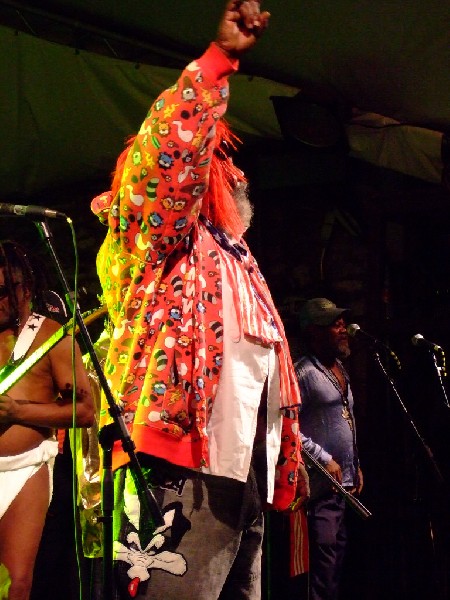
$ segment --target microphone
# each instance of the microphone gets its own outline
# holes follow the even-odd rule
[[[438,345],[426,339],[420,334],[416,334],[411,338],[411,342],[416,346],[421,346],[430,350],[433,352],[441,352],[442,350],[441,346]]]
[[[385,344],[361,329],[358,324],[348,324],[347,331],[348,335],[352,337],[359,336],[371,342],[374,346],[377,345],[382,347],[388,352],[395,362],[399,370],[401,370],[401,364],[399,359],[394,351]]]
[[[29,217],[35,220],[41,220],[45,218],[58,218],[66,220],[69,218],[65,214],[52,209],[51,209],[38,206],[28,205],[29,206],[0,203],[0,215],[25,216]]]
[[[363,330],[362,330],[358,324],[354,323],[347,326],[347,332],[349,336],[354,337],[358,336],[364,338],[372,343],[377,344],[381,344],[379,345],[386,346],[374,337]]]

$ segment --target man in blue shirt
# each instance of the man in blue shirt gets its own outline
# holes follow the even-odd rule
[[[302,443],[305,450],[321,463],[334,479],[352,493],[360,493],[363,481],[358,459],[356,443],[356,431],[353,410],[353,398],[348,375],[341,361],[347,357],[350,352],[344,315],[348,309],[339,308],[327,298],[314,298],[306,302],[300,313],[300,327],[302,332],[304,355],[295,365],[302,396],[301,421]],[[311,499],[308,505],[308,524],[310,548],[310,574],[309,578],[310,600],[337,600],[339,581],[346,543],[345,512],[345,502],[343,497],[335,492],[331,486],[320,486],[315,493],[313,480],[311,476]]]

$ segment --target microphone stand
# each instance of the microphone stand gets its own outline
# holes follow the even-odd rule
[[[446,392],[443,380],[443,373],[445,376],[445,358],[444,351],[440,348],[440,354],[441,352],[443,366],[441,367],[437,364],[436,352],[431,352],[433,357],[433,362],[436,372],[440,389],[443,397],[444,403],[449,409],[450,407],[449,401]]]
[[[439,572],[440,565],[442,565],[442,572],[444,573],[448,564],[449,552],[444,542],[447,538],[448,527],[445,525],[448,523],[447,512],[447,503],[449,494],[448,489],[445,495],[439,493],[435,495],[435,499],[432,505],[430,517],[430,526],[432,529],[434,554],[436,558],[436,573]],[[444,383],[444,379],[446,375],[445,362],[445,354],[443,349],[439,346],[439,350],[435,351],[430,350],[438,382],[438,386],[440,390],[446,413],[446,417],[444,422],[448,422],[448,410],[450,406]],[[442,598],[447,598],[449,589],[448,587],[449,583],[447,576],[441,577],[437,575],[436,580],[442,593]],[[437,352],[441,355],[441,366],[438,365]]]
[[[440,484],[444,484],[445,480],[436,462],[430,447],[426,443],[419,431],[408,411],[406,406],[400,396],[393,381],[387,372],[380,358],[380,356],[377,350],[373,348],[373,355],[377,363],[390,386],[390,387],[398,401],[416,437],[419,441],[428,458],[433,469],[434,474]]]
[[[102,515],[100,519],[103,524],[103,600],[109,600],[113,599],[113,520],[114,492],[112,462],[112,450],[116,439],[121,441],[123,449],[128,455],[132,473],[137,490],[153,521],[155,528],[164,525],[164,521],[155,497],[145,480],[141,466],[135,453],[135,445],[131,438],[122,416],[120,407],[116,404],[97,356],[91,339],[78,306],[74,307],[70,289],[53,246],[51,233],[47,221],[35,222],[42,237],[45,241],[56,268],[62,286],[65,291],[67,303],[71,304],[70,308],[73,313],[75,307],[75,317],[83,340],[91,359],[101,387],[105,395],[113,422],[102,429],[99,434],[99,441],[102,447],[104,456],[104,465],[102,480]],[[67,216],[67,223],[71,222]]]
[[[305,459],[307,464],[311,464],[319,473],[326,478],[331,485],[344,499],[348,504],[361,518],[366,519],[372,516],[372,514],[358,499],[349,492],[338,482],[334,478],[304,447],[301,451]]]

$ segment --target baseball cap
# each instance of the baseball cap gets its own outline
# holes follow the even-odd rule
[[[330,325],[350,309],[346,308],[340,308],[336,306],[336,304],[325,298],[314,298],[305,302],[299,313],[300,328],[304,329],[311,324],[321,326],[326,326]]]

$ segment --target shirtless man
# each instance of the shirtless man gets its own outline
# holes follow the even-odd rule
[[[54,428],[89,427],[93,421],[93,405],[87,376],[82,363],[79,348],[76,346],[75,367],[76,394],[73,402],[73,388],[72,347],[70,337],[65,337],[55,346],[0,398],[0,563],[7,567],[11,580],[8,600],[25,600],[29,598],[34,564],[51,495],[52,467],[58,448],[54,436]],[[33,303],[35,299],[34,275],[24,249],[17,244],[8,241],[0,243],[0,366],[6,365],[16,349],[14,359],[26,352],[27,356],[37,349],[60,327],[55,321],[42,317],[33,318]],[[26,333],[38,330],[33,340],[26,339]]]

